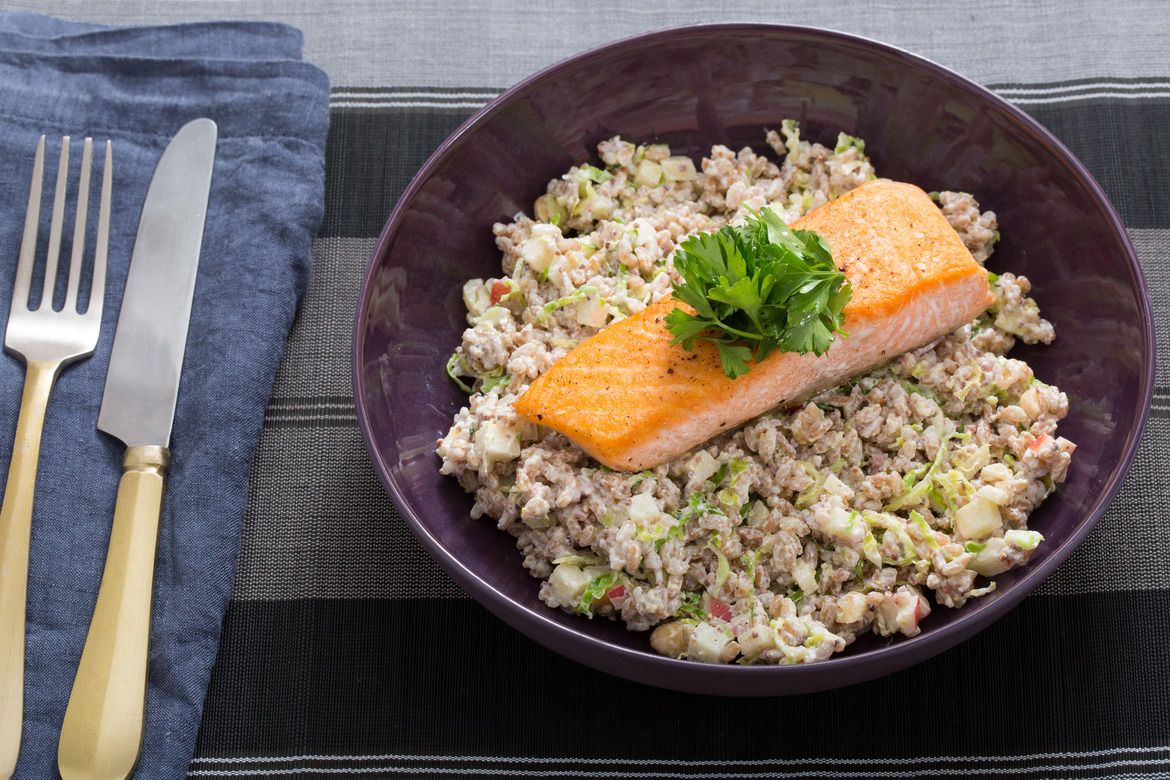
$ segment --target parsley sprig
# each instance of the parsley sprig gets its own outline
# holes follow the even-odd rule
[[[684,281],[674,283],[674,297],[695,309],[694,315],[676,307],[666,317],[667,328],[675,337],[673,342],[690,351],[697,339],[711,341],[717,348],[725,374],[733,379],[749,371],[748,360],[761,361],[774,351],[824,354],[843,325],[843,310],[853,290],[843,273],[838,269],[824,240],[812,231],[792,230],[769,208],[751,214],[742,227],[725,226],[717,232],[695,234],[679,245],[673,262]]]

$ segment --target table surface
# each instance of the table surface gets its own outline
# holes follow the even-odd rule
[[[1170,18],[1164,3],[866,2],[809,3],[784,0],[680,3],[666,11],[651,3],[381,3],[376,0],[182,0],[166,3],[43,0],[2,3],[5,8],[115,24],[242,18],[286,21],[305,30],[305,58],[325,69],[333,84],[324,224],[315,245],[315,268],[274,389],[255,459],[235,586],[205,710],[192,776],[271,776],[343,773],[375,776],[690,777],[926,777],[1001,774],[1024,777],[1169,777],[1170,769],[1170,522],[1170,369],[1159,364],[1154,409],[1137,461],[1113,506],[1078,552],[1012,614],[969,642],[920,666],[872,683],[822,695],[749,702],[695,697],[627,684],[559,657],[517,634],[467,598],[423,552],[382,492],[359,439],[350,388],[350,330],[362,274],[386,214],[427,155],[478,106],[531,72],[582,49],[640,31],[697,22],[756,21],[824,26],[873,37],[924,55],[998,91],[1047,125],[1083,159],[1117,205],[1141,257],[1159,324],[1170,318]],[[1159,354],[1169,354],[1166,328],[1159,325]]]

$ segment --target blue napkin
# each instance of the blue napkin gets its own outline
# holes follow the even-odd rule
[[[186,775],[232,582],[243,517],[251,461],[282,349],[311,269],[311,245],[323,212],[325,138],[328,124],[328,80],[320,70],[301,61],[301,33],[291,27],[262,23],[205,23],[163,27],[116,29],[25,14],[0,14],[0,325],[7,319],[36,139],[47,134],[46,171],[55,171],[60,135],[112,140],[114,181],[106,305],[100,341],[93,357],[64,369],[50,401],[42,444],[31,541],[24,730],[17,778],[55,777],[58,734],[100,582],[124,447],[95,428],[116,321],[142,204],[155,164],[172,135],[188,120],[205,115],[219,123],[219,142],[172,442],[172,457],[158,549],[145,735],[137,778],[176,778]],[[7,354],[0,358],[0,478],[7,472],[24,374],[22,362]],[[40,236],[47,236],[53,173],[49,173]],[[80,154],[76,145],[72,157],[75,178]]]

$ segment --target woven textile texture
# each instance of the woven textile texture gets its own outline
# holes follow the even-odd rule
[[[305,57],[325,70],[334,86],[327,156],[325,218],[314,248],[314,271],[279,372],[253,465],[244,534],[234,588],[191,777],[360,775],[373,777],[724,778],[779,777],[1170,777],[1170,455],[1170,361],[1159,364],[1154,409],[1134,468],[1109,511],[1079,551],[1010,615],[969,641],[925,664],[864,685],[811,696],[751,701],[687,696],[626,683],[563,659],[513,631],[465,596],[422,551],[382,491],[361,445],[350,394],[350,335],[357,294],[375,238],[398,195],[431,151],[476,108],[524,75],[584,48],[646,29],[704,21],[761,21],[818,25],[874,37],[930,57],[999,92],[1048,126],[1083,160],[1116,204],[1137,247],[1153,298],[1160,355],[1170,356],[1170,46],[1170,16],[1162,4],[1065,2],[956,4],[933,0],[812,4],[783,0],[679,4],[670,10],[651,3],[418,3],[190,0],[159,5],[49,0],[36,7],[65,16],[117,24],[239,17],[290,22],[305,30]]]

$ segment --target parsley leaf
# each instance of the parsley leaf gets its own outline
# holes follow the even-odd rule
[[[721,340],[716,340],[716,345],[724,373],[733,379],[748,372],[749,368],[747,361],[752,355],[751,350],[745,346],[730,344]]]
[[[694,309],[694,314],[675,307],[665,319],[667,329],[684,349],[693,349],[696,339],[714,343],[725,374],[733,379],[750,371],[750,361],[761,361],[774,351],[824,354],[837,334],[842,334],[843,310],[851,296],[851,285],[837,267],[824,240],[812,231],[792,230],[770,208],[751,213],[742,227],[726,226],[716,232],[696,234],[684,241],[675,252],[674,263],[683,281],[674,283],[674,298]]]

